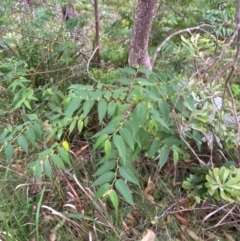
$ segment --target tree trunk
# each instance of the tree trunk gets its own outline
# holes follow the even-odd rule
[[[132,30],[132,32],[130,40],[130,47],[128,61],[129,65],[133,67],[137,65],[140,65],[152,70],[152,66],[148,52],[149,37],[152,25],[153,19],[155,15],[155,11],[157,6],[157,0],[138,0],[138,4],[136,9],[134,22]]]

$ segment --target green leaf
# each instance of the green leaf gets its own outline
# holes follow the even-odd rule
[[[135,75],[137,73],[135,69],[129,67],[125,67],[121,70],[124,74],[125,73],[129,75]]]
[[[79,133],[81,133],[83,128],[83,122],[80,118],[80,120],[78,120],[77,126],[78,124],[78,129]]]
[[[150,148],[148,152],[148,154],[150,158],[154,157],[154,155],[155,155],[157,151],[159,151],[161,143],[157,140],[154,140],[151,144]]]
[[[122,167],[120,167],[119,170],[120,175],[125,179],[139,186],[140,187],[139,181],[134,174],[128,167],[124,166]]]
[[[133,137],[129,130],[125,128],[121,128],[119,131],[120,134],[123,139],[129,146],[133,151],[134,149],[134,142]]]
[[[160,151],[160,156],[159,161],[160,169],[165,165],[168,159],[170,150],[169,149],[167,146],[163,146]]]
[[[41,179],[42,175],[42,166],[39,164],[35,166],[34,169],[37,179]]]
[[[116,105],[117,107],[116,102],[112,101],[108,103],[107,109],[108,117],[111,117],[114,113],[116,109]]]
[[[134,202],[133,201],[131,192],[128,186],[124,181],[125,180],[119,179],[115,182],[115,186],[116,188],[120,193],[123,197],[125,201],[132,205],[133,206],[134,206]]]
[[[33,128],[31,127],[30,127],[25,131],[25,135],[27,139],[33,146],[38,147],[38,146],[36,142],[36,134]]]
[[[106,183],[104,184],[99,188],[94,197],[94,200],[97,200],[103,196],[106,192],[110,190],[111,186],[109,183]]]
[[[108,194],[108,196],[110,199],[114,207],[116,215],[116,219],[118,216],[118,212],[119,200],[117,194],[115,190],[111,190]]]
[[[83,106],[83,116],[86,117],[88,115],[92,108],[94,104],[94,100],[88,99],[90,100],[86,100]]]
[[[35,123],[32,127],[34,130],[36,134],[36,137],[39,139],[43,138],[42,137],[42,131],[41,126],[37,123]]]
[[[69,130],[69,134],[71,134],[74,129],[76,125],[77,120],[73,120],[70,125]]]
[[[38,119],[37,114],[27,114],[27,116],[28,120],[32,121]]]
[[[106,114],[107,108],[107,102],[105,101],[100,101],[98,104],[98,109],[99,123],[101,123]]]
[[[105,141],[110,137],[106,134],[104,134],[99,137],[94,145],[94,149],[96,149]]]
[[[160,100],[159,102],[158,100],[158,104],[160,112],[162,115],[165,121],[168,122],[169,118],[170,111],[168,103],[164,100]]]
[[[70,102],[66,107],[65,111],[65,115],[68,117],[72,117],[72,116],[74,112],[75,111],[80,108],[80,106],[82,101],[83,100],[77,97],[73,97]]]
[[[117,135],[116,134],[113,138],[113,142],[119,153],[119,155],[122,159],[125,164],[126,162],[126,150],[124,142],[121,136]]]
[[[176,166],[178,162],[179,158],[178,152],[175,150],[173,150],[173,157],[174,165]]]
[[[56,166],[64,170],[66,170],[64,163],[61,157],[55,154],[54,153],[51,157],[51,159],[55,165]]]
[[[11,161],[12,161],[14,149],[13,150],[13,145],[9,143],[8,143],[5,148],[5,150],[4,148],[6,158],[9,164]]]
[[[58,152],[63,161],[69,165],[71,168],[72,166],[71,161],[69,155],[69,154],[64,148],[60,147],[58,150]]]
[[[43,169],[46,175],[51,179],[52,177],[52,171],[51,166],[48,160],[45,160],[43,164]]]
[[[111,146],[111,142],[108,140],[107,139],[104,143],[104,149],[106,157],[106,158],[110,158],[109,157],[111,153],[112,147]]]
[[[96,180],[95,180],[91,186],[92,187],[98,185],[100,185],[107,182],[111,181],[115,176],[116,175],[112,172],[111,171],[107,172],[102,175]]]
[[[151,112],[155,121],[159,123],[164,127],[169,130],[170,130],[170,129],[166,123],[163,118],[161,118],[158,112],[154,110],[151,111]]]
[[[26,138],[22,135],[18,137],[17,140],[19,146],[28,154],[28,144]]]
[[[112,169],[116,166],[116,161],[114,160],[110,160],[112,161],[108,161],[106,162],[99,168],[98,169],[93,175],[93,176],[97,176],[102,174],[106,172],[111,170]]]

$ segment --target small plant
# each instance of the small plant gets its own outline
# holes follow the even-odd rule
[[[205,175],[204,170],[200,173],[190,175],[183,183],[183,188],[187,189],[192,191],[190,195],[195,195],[198,202],[200,202],[201,198],[211,197],[217,201],[224,200],[228,202],[232,202],[236,201],[240,199],[240,169],[238,169],[233,166],[227,168],[224,166],[220,168],[214,168],[213,170],[209,170]],[[209,168],[205,168],[205,172],[206,170]]]

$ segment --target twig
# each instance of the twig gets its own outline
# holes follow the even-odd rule
[[[196,30],[204,31],[204,32],[206,31],[200,28],[207,26],[212,26],[207,24],[206,24],[202,24],[200,25],[195,27],[191,27],[186,29],[179,30],[175,32],[170,35],[158,46],[153,55],[151,59],[151,63],[153,67],[154,65],[158,54],[166,43],[175,36],[177,36],[178,35],[186,32],[191,33],[191,31]]]

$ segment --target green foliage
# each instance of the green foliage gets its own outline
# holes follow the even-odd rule
[[[211,197],[217,201],[223,200],[229,202],[239,201],[240,195],[239,187],[240,179],[240,169],[238,169],[233,166],[227,168],[224,166],[220,168],[214,168],[210,170],[206,167],[200,171],[200,167],[197,173],[190,175],[183,183],[183,188],[187,189],[192,191],[190,195],[195,195],[197,201],[200,202],[201,198]]]

